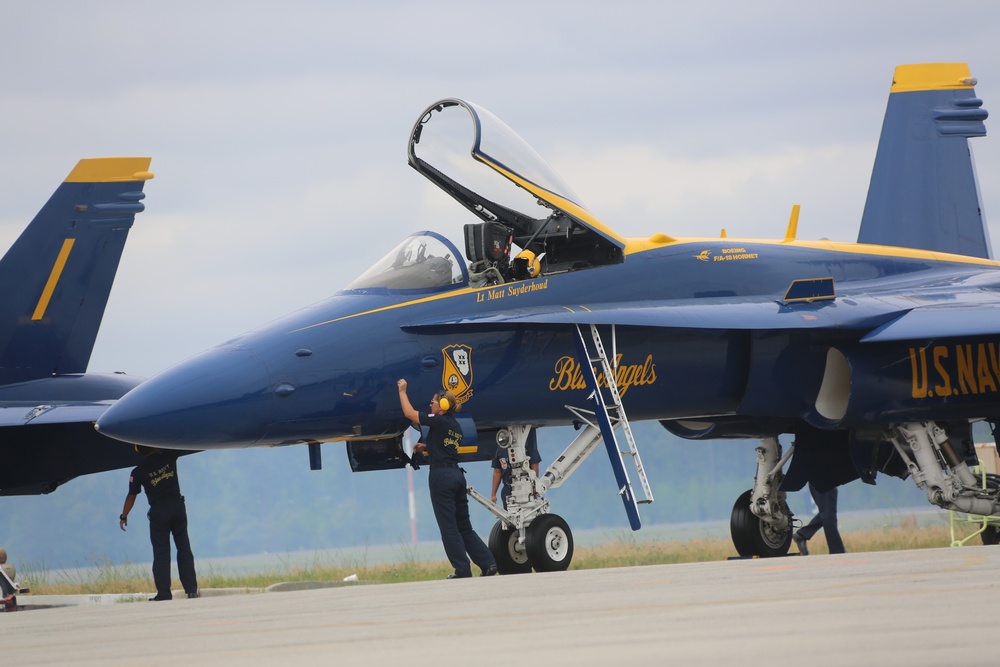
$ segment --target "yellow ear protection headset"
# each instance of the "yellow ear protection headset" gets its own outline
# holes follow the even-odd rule
[[[450,412],[458,409],[457,399],[453,393],[447,390],[442,390],[438,395],[438,403],[440,410],[444,413]]]

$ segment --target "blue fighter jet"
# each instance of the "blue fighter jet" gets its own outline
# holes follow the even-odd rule
[[[144,210],[142,186],[151,177],[149,157],[110,157],[81,159],[0,261],[0,282],[4,292],[0,308],[0,495],[27,495],[51,492],[76,476],[135,465],[140,458],[131,446],[95,433],[93,423],[109,405],[143,380],[118,373],[87,373],[87,368],[123,250],[136,214]]]
[[[784,556],[792,539],[793,518],[784,494],[811,482],[825,489],[859,478],[874,484],[878,472],[914,480],[936,506],[984,515],[1000,514],[1000,478],[974,475],[973,422],[997,422],[1000,410],[1000,265],[992,257],[967,139],[984,135],[986,115],[967,64],[900,65],[895,72],[857,244],[796,239],[798,208],[794,208],[784,238],[772,241],[711,237],[680,238],[657,232],[646,238],[624,238],[595,217],[545,161],[491,112],[464,99],[442,99],[421,113],[409,136],[409,164],[474,214],[458,243],[430,230],[410,235],[335,296],[219,345],[143,383],[116,403],[96,422],[101,433],[130,442],[181,450],[308,443],[315,468],[321,442],[345,441],[349,463],[358,472],[421,464],[401,444],[408,425],[398,403],[396,379],[406,378],[416,397],[451,389],[463,406],[466,459],[490,459],[498,443],[510,449],[514,489],[506,511],[469,490],[498,517],[489,540],[502,572],[566,569],[573,555],[572,532],[550,508],[547,492],[560,484],[603,441],[617,478],[606,493],[620,495],[633,530],[640,526],[639,505],[653,500],[629,421],[657,420],[670,432],[689,439],[755,439],[759,455],[753,486],[735,501],[731,523],[734,544],[741,555]],[[530,471],[523,447],[533,428],[573,424],[579,432],[539,477]],[[795,438],[786,451],[777,440],[783,433]]]

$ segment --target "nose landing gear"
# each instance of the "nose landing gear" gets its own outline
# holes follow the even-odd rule
[[[506,509],[498,507],[470,486],[467,493],[500,519],[491,532],[489,546],[497,561],[500,574],[526,572],[533,568],[539,572],[568,570],[574,551],[573,537],[566,520],[550,512],[546,492],[564,483],[600,442],[604,440],[616,479],[617,495],[622,499],[632,530],[641,527],[637,505],[653,502],[652,494],[622,402],[617,382],[614,348],[608,356],[597,326],[589,325],[590,343],[578,324],[573,330],[579,359],[591,362],[582,364],[585,385],[590,392],[587,400],[592,410],[566,406],[584,426],[567,448],[549,467],[540,479],[532,469],[524,447],[532,427],[524,424],[508,425],[497,433],[498,446],[507,448],[511,480],[511,490]],[[643,494],[642,499],[636,497],[624,463],[626,459],[631,461],[637,472]],[[615,432],[619,427],[625,437],[626,449],[619,448]],[[593,363],[601,369],[604,382],[601,387]],[[611,326],[611,338],[614,346],[615,328]]]
[[[534,569],[540,572],[561,571],[567,569],[572,559],[574,548],[573,537],[568,525],[560,516],[553,514],[546,514],[539,517],[528,527],[526,548],[528,556]]]
[[[498,571],[501,575],[529,573],[532,571],[532,563],[528,555],[525,543],[520,538],[519,532],[505,525],[504,521],[498,520],[491,531],[489,538],[488,545],[496,560]]]

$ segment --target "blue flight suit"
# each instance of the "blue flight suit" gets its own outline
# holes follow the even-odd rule
[[[495,560],[491,552],[472,527],[467,496],[467,484],[463,470],[459,467],[458,450],[463,436],[461,427],[453,415],[447,413],[438,415],[421,415],[421,423],[429,428],[424,441],[429,459],[429,488],[431,501],[446,554],[455,571],[455,578],[472,577],[469,556],[484,572],[495,565]]]

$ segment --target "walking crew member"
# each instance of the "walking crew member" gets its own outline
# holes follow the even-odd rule
[[[177,552],[177,563],[180,581],[189,598],[199,597],[194,561],[187,530],[187,518],[184,498],[181,494],[176,465],[180,452],[165,453],[153,448],[137,446],[136,450],[144,456],[144,460],[131,472],[128,491],[120,519],[120,529],[126,531],[127,518],[141,489],[145,491],[150,508],[147,514],[153,551],[152,571],[157,593],[151,601],[172,600],[170,562],[170,537],[172,533]]]
[[[826,538],[828,549],[830,554],[846,553],[846,549],[839,532],[837,516],[838,487],[834,487],[827,491],[820,491],[813,483],[809,482],[809,490],[819,512],[812,517],[811,521],[792,535],[801,555],[809,555],[807,543],[822,527]]]
[[[406,393],[407,383],[403,378],[397,382],[401,407],[406,418],[415,423],[429,426],[426,442],[418,442],[414,447],[414,453],[428,452],[430,472],[428,476],[431,501],[446,554],[455,571],[447,578],[464,578],[472,576],[469,556],[481,570],[481,576],[491,576],[498,572],[493,555],[472,527],[469,511],[466,480],[463,470],[459,467],[458,450],[463,437],[462,429],[453,415],[458,406],[455,396],[450,390],[434,395],[430,405],[430,414],[422,414],[413,408]]]

